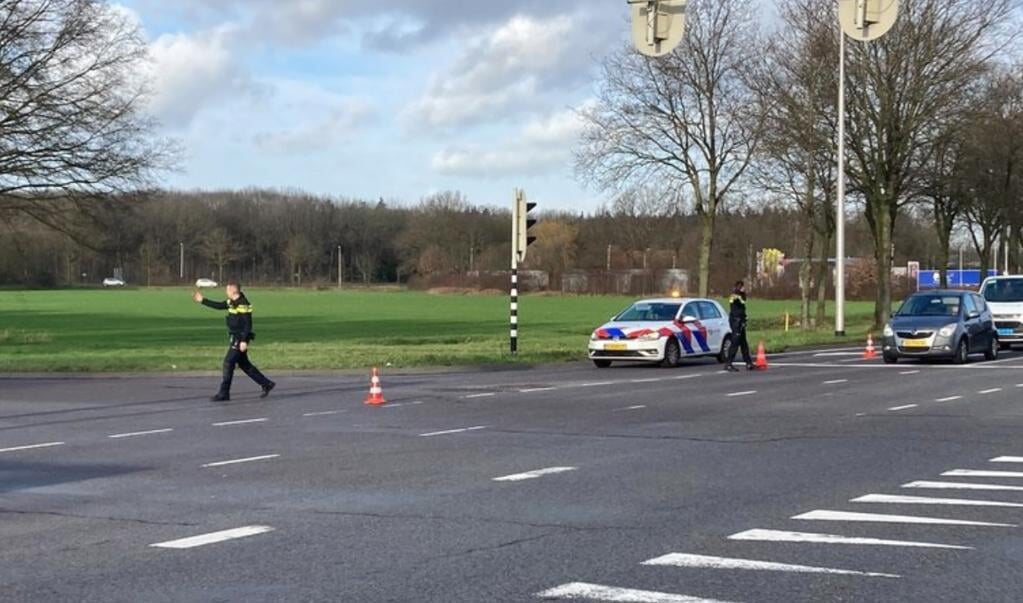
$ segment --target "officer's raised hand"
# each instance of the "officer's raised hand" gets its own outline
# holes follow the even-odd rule
[[[200,291],[196,290],[193,295],[192,298],[196,303],[200,303],[203,301],[204,297]]]

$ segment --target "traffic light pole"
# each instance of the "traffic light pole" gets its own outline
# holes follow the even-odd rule
[[[510,354],[517,354],[518,348],[518,264],[517,260],[513,259],[511,274],[510,303]]]

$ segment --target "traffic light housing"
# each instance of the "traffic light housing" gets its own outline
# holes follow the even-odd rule
[[[536,207],[536,203],[528,202],[524,191],[517,190],[513,210],[512,248],[513,256],[513,267],[525,260],[528,247],[536,241],[536,237],[530,234],[530,230],[537,224],[537,220],[529,215]]]
[[[632,23],[632,36],[635,48],[642,54],[651,57],[660,57],[672,52],[681,42],[685,32],[686,0],[628,0]]]

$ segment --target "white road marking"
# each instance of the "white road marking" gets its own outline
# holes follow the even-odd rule
[[[835,352],[825,352],[814,354],[814,357],[829,357],[852,356],[860,356],[863,352],[847,351],[837,351]]]
[[[1023,472],[996,471],[959,469],[943,472],[941,476],[954,477],[963,477],[967,476],[978,477],[1000,477],[1023,478]]]
[[[697,378],[705,375],[701,374],[690,374],[688,375],[677,376],[670,378],[673,380],[685,380]]]
[[[11,452],[34,449],[53,447],[65,445],[65,442],[51,442],[47,443],[28,445],[0,449],[0,453],[7,452]]]
[[[661,382],[665,379],[657,378],[649,378],[647,379],[634,379],[629,382],[637,384],[652,383]]]
[[[839,384],[848,383],[848,379],[839,379],[835,380],[826,381],[822,384],[827,385],[835,385]]]
[[[577,467],[551,467],[549,468],[541,469],[522,473],[493,478],[492,481],[502,482],[505,481],[520,481],[538,478],[543,476],[573,471],[577,470]]]
[[[584,383],[577,386],[583,388],[595,387],[608,386],[616,384],[612,381],[603,381],[605,382],[600,382]]]
[[[758,392],[754,390],[749,391],[736,392],[728,394],[727,393],[727,397],[741,397],[753,395]]]
[[[1023,486],[1016,486],[993,484],[978,484],[949,482],[927,481],[915,481],[900,486],[904,488],[931,489],[958,489],[971,490],[994,491],[1023,491]]]
[[[305,413],[301,416],[306,417],[326,416],[330,415],[339,414],[343,412],[342,410],[336,410],[332,411],[325,411]]]
[[[1023,463],[1023,457],[1017,456],[1002,456],[1000,457],[993,458],[988,462],[999,463]]]
[[[570,599],[577,600],[582,599],[620,603],[728,603],[722,601],[677,594],[615,587],[579,582],[573,582],[537,594],[537,597],[545,599]]]
[[[149,435],[159,434],[173,432],[173,428],[167,428],[163,429],[157,429],[145,431],[134,432],[114,434],[107,437],[111,439],[118,439]]]
[[[920,542],[843,536],[827,534],[795,532],[761,529],[754,529],[728,536],[728,540],[751,541],[780,542],[859,545],[928,548],[967,550],[973,550],[973,547]]]
[[[266,422],[270,419],[267,418],[255,418],[257,419],[252,419],[232,421],[213,423],[212,426],[230,426],[248,424]]]
[[[705,569],[769,571],[823,574],[852,575],[872,577],[898,578],[902,577],[894,574],[868,572],[802,565],[796,565],[762,561],[687,554],[673,553],[643,562],[642,565],[651,566],[664,566]]]
[[[903,371],[898,374],[902,375],[911,375],[920,373],[920,371],[918,370],[910,370],[906,371]]]
[[[465,396],[465,399],[473,399],[493,397],[497,395],[494,393],[481,393],[475,394]]]
[[[935,402],[939,402],[940,403],[954,401],[959,400],[963,398],[963,396],[962,396],[956,395],[958,396],[953,396],[942,398],[936,399]]]
[[[910,409],[918,407],[918,405],[916,404],[909,404],[905,405],[888,408],[890,409],[887,410],[892,411],[898,411]]]
[[[878,494],[869,494],[852,500],[849,502],[860,503],[906,504],[964,506],[983,506],[992,507],[1023,508],[1023,504],[1015,503],[966,499],[919,497],[915,496],[905,496]]]
[[[992,388],[990,389],[982,390],[978,392],[978,394],[985,395],[996,393],[1003,391],[1003,389],[1001,388]]]
[[[614,412],[630,411],[644,409],[648,407],[645,405],[634,405],[636,406],[624,407],[626,408],[616,409]]]
[[[152,547],[174,549],[187,549],[225,541],[257,535],[273,531],[274,528],[267,526],[248,526],[181,539],[148,545]]]
[[[419,434],[419,437],[430,437],[442,435],[446,435],[481,430],[487,428],[484,426],[474,426],[474,427],[455,429]]]
[[[539,388],[534,388],[520,389],[518,393],[530,393],[541,392],[552,391],[556,389],[555,387],[541,387]]]
[[[279,458],[280,454],[272,454],[231,460],[207,463],[202,465],[203,468],[210,468],[231,465]]]
[[[799,520],[856,522],[913,524],[946,525],[992,527],[1018,527],[1014,524],[996,523],[926,517],[849,512],[826,510],[817,510],[794,516],[790,519]]]
[[[1016,387],[1019,388],[1023,388],[1023,383],[1019,384],[1017,384]]]

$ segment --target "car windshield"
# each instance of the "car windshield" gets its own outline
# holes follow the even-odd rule
[[[989,302],[1001,303],[1016,302],[1023,302],[1023,278],[1017,278],[1015,279],[1000,279],[991,281],[983,288],[982,293],[983,297]]]
[[[898,312],[898,316],[944,316],[953,317],[958,315],[961,301],[960,296],[920,295],[909,297]]]
[[[617,317],[615,321],[624,322],[669,321],[671,321],[675,319],[682,304],[664,303],[649,303],[641,302],[635,304]]]

